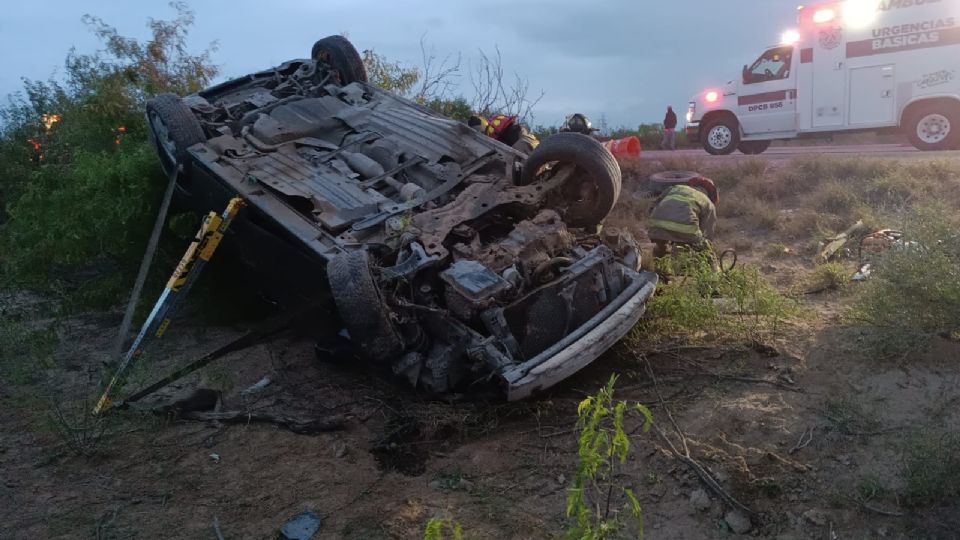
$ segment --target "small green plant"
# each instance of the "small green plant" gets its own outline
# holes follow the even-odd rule
[[[809,283],[807,287],[809,291],[840,290],[847,286],[849,282],[850,274],[843,264],[839,263],[825,263],[817,266],[809,277]]]
[[[653,421],[651,411],[641,404],[614,400],[614,388],[617,378],[614,374],[597,395],[586,398],[578,405],[578,464],[567,499],[566,514],[574,520],[568,531],[569,537],[578,540],[599,540],[609,538],[622,529],[624,524],[613,507],[616,495],[623,495],[629,514],[637,521],[639,537],[643,534],[642,508],[633,491],[621,485],[618,476],[619,468],[626,460],[630,450],[630,440],[624,428],[624,418],[629,410],[643,415],[643,432],[649,431]]]
[[[462,540],[462,528],[459,522],[452,519],[447,519],[434,517],[429,520],[424,530],[423,540],[443,540],[446,538],[453,540]]]
[[[834,430],[847,435],[861,435],[870,433],[879,429],[882,425],[876,416],[865,410],[859,401],[851,397],[844,397],[836,400],[831,400],[826,403],[823,414],[830,423]]]
[[[775,242],[767,245],[766,252],[767,257],[776,259],[783,258],[791,254],[792,250],[788,246],[784,244],[779,242]]]
[[[928,432],[915,435],[905,442],[901,475],[906,485],[905,490],[906,502],[912,506],[930,505],[945,502],[960,496],[960,433],[952,432]]]
[[[8,383],[21,385],[33,382],[47,369],[54,366],[53,355],[57,342],[57,332],[49,323],[45,329],[32,329],[26,324],[12,319],[0,318],[0,377]]]

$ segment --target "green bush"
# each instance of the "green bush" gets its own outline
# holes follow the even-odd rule
[[[67,292],[75,297],[81,288],[86,298],[114,302],[118,287],[131,282],[157,209],[158,199],[165,183],[157,164],[155,153],[148,145],[144,112],[147,99],[160,92],[189,93],[205,87],[218,70],[210,63],[209,50],[195,56],[187,52],[186,37],[194,17],[184,3],[172,3],[177,15],[172,21],[149,20],[151,36],[146,42],[126,37],[97,17],[85,16],[83,20],[104,44],[104,51],[94,54],[68,53],[64,80],[25,81],[23,90],[0,113],[0,174],[5,180],[0,186],[0,275],[3,287],[29,287],[47,292]],[[94,281],[108,284],[108,288],[89,287]],[[32,140],[39,146],[37,150],[25,141]]]
[[[960,325],[960,236],[957,232],[957,220],[953,215],[953,210],[941,206],[922,209],[914,213],[903,226],[906,238],[917,243],[903,249],[892,249],[873,265],[873,275],[859,292],[852,317],[868,325],[867,341],[875,353],[885,356],[900,356],[911,351],[924,349],[932,337],[943,332],[954,332]]]
[[[766,281],[755,267],[742,264],[727,272],[717,272],[709,254],[682,250],[677,254],[662,258],[657,261],[658,272],[672,276],[668,283],[661,282],[655,295],[648,301],[647,315],[637,328],[647,340],[682,337],[693,341],[706,333],[720,338],[753,339],[765,334],[778,332],[785,321],[797,312],[796,302],[783,296]]]
[[[955,500],[960,494],[960,434],[951,432],[929,432],[915,435],[905,440],[901,475],[905,483],[906,502],[913,506],[937,504]]]

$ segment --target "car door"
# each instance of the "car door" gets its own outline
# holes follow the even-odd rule
[[[796,130],[796,81],[794,65],[796,60],[793,46],[781,46],[768,49],[752,64],[744,68],[742,81],[738,95],[738,115],[744,134],[748,136],[768,133],[787,132]]]

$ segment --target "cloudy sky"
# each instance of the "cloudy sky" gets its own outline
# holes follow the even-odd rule
[[[190,37],[190,47],[198,51],[214,40],[220,45],[214,57],[225,79],[307,55],[314,40],[330,34],[347,33],[360,50],[371,48],[389,58],[414,65],[420,62],[419,38],[424,34],[439,55],[462,53],[465,73],[481,49],[492,52],[495,45],[502,50],[504,67],[528,77],[532,94],[546,93],[535,111],[534,124],[555,125],[571,112],[585,112],[597,123],[604,114],[612,127],[661,120],[665,106],[672,103],[680,112],[693,93],[736,77],[742,64],[750,62],[794,23],[797,0],[676,0],[657,2],[649,0],[497,0],[478,2],[459,0],[414,0],[405,2],[384,0],[190,0],[197,19]],[[42,80],[62,72],[62,62],[70,46],[86,52],[97,50],[99,44],[79,20],[85,12],[99,16],[128,36],[147,37],[146,18],[170,18],[174,14],[165,0],[7,0],[0,15],[0,97],[20,89],[20,76]],[[471,91],[466,73],[460,82],[465,94]]]

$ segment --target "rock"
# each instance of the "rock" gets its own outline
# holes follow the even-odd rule
[[[281,538],[288,540],[310,540],[319,529],[322,523],[321,518],[313,512],[308,511],[294,516],[283,525],[281,529]]]
[[[732,510],[725,515],[724,520],[733,532],[737,534],[745,534],[752,529],[752,524],[749,517],[739,510]]]
[[[342,441],[338,441],[334,447],[334,456],[339,459],[344,457],[347,453],[348,449],[346,444]]]
[[[823,510],[815,509],[811,509],[804,512],[803,515],[804,518],[811,523],[818,526],[824,526],[827,524],[828,518],[827,514]]]
[[[712,502],[708,494],[702,489],[697,489],[691,493],[689,501],[693,509],[696,511],[702,512],[708,510],[711,506]]]

